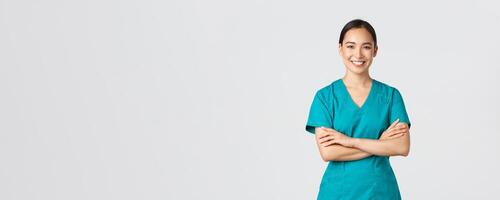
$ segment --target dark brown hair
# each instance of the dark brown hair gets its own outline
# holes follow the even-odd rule
[[[375,31],[373,27],[366,21],[359,19],[354,19],[347,23],[343,28],[340,34],[339,43],[341,46],[346,33],[350,30],[354,28],[363,28],[367,30],[370,34],[372,37],[374,42],[374,46],[377,47],[377,39]]]

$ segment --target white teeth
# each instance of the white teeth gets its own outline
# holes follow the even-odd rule
[[[357,65],[361,65],[365,62],[363,61],[351,61],[353,64]]]

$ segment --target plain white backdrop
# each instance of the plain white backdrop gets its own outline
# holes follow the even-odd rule
[[[381,1],[208,1],[110,0],[70,1],[0,0],[0,200],[129,199],[315,199],[326,163],[321,160],[312,136],[304,130],[310,104],[316,90],[343,76],[345,70],[337,51],[338,36],[343,25],[353,18],[361,18],[370,22],[378,33],[379,53],[371,68],[371,77],[396,87],[401,91],[412,123],[412,147],[409,157],[392,157],[391,161],[404,199],[499,199],[500,180],[500,83],[499,79],[500,25],[499,3],[494,1],[421,1],[415,2]]]

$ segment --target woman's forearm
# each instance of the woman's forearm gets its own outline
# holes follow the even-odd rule
[[[368,139],[356,138],[352,138],[352,144],[354,148],[358,149],[371,154],[379,156],[395,156],[397,155],[406,156],[409,154],[410,142],[409,134],[406,133],[402,136],[394,139],[382,140]]]
[[[356,148],[347,147],[340,145],[334,144],[336,145],[332,145],[325,147],[319,147],[320,149],[320,153],[322,158],[325,162],[330,161],[347,161],[358,160],[371,156],[372,154],[366,152]]]

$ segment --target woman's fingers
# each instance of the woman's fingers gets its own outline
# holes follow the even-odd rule
[[[399,133],[389,136],[390,139],[398,138],[404,135],[404,133]]]
[[[318,139],[320,139],[326,137],[330,135],[332,135],[332,133],[324,130],[322,130],[321,132],[320,130],[320,135],[318,135]]]
[[[403,131],[404,132],[392,132],[387,134],[383,137],[380,138],[380,140],[385,140],[398,138],[402,136],[405,136],[403,135],[407,133]]]
[[[404,127],[409,128],[408,124],[405,122],[400,122],[400,124],[399,122],[397,126],[401,126]]]
[[[384,132],[384,133],[389,132],[398,127],[399,126],[397,126],[399,122],[399,118],[395,120]]]
[[[403,130],[399,130],[401,131],[395,131],[390,133],[389,136],[390,137],[394,135],[401,134],[403,134],[407,132]]]
[[[381,140],[392,139],[402,136],[407,133],[409,133],[409,128],[406,126],[402,126],[398,124],[397,126],[389,130],[384,131],[380,137]]]
[[[325,135],[327,136],[320,138],[322,139],[318,139],[318,144],[323,145],[321,146],[327,145],[332,141],[334,140],[334,136],[332,135]]]
[[[318,135],[318,139],[317,139],[320,144],[330,140],[334,138],[334,134],[330,132],[323,132],[325,131],[321,132],[320,130],[320,135]]]
[[[397,128],[392,131],[399,132],[404,131],[408,131],[410,130],[406,127],[399,127]]]
[[[390,131],[386,134],[390,136],[391,135],[398,134],[399,133],[403,133],[409,131],[406,129],[394,129]]]
[[[326,130],[322,128],[324,127],[317,127],[315,132],[317,139],[320,139],[326,136],[328,133],[329,132],[325,131]]]
[[[322,144],[320,144],[324,147],[326,147],[337,143],[335,139],[331,139],[333,140],[330,140]]]
[[[403,135],[409,133],[407,129],[399,129],[401,130],[396,130],[389,133],[388,137],[392,137],[396,135],[401,135],[399,134]]]
[[[401,123],[397,125],[396,126],[389,130],[386,131],[388,132],[397,131],[404,130],[408,130],[409,128],[404,124]]]
[[[318,140],[319,143],[321,144],[325,142],[327,142],[333,139],[334,139],[334,137],[330,135],[325,137],[324,137]]]
[[[388,128],[389,129],[394,128],[399,122],[399,118],[395,120]]]
[[[334,132],[322,131],[320,131],[318,137],[317,142],[322,146],[326,147],[336,143],[336,137],[337,137]]]
[[[327,135],[334,135],[338,133],[340,132],[338,132],[333,129],[331,129],[322,127],[320,128],[319,129],[321,133],[321,135],[319,135],[319,138],[323,137]]]
[[[326,147],[336,144],[336,141],[333,140],[329,142],[324,144],[323,147]]]
[[[408,131],[409,131],[409,127],[405,125],[401,126],[400,126],[399,130]]]

